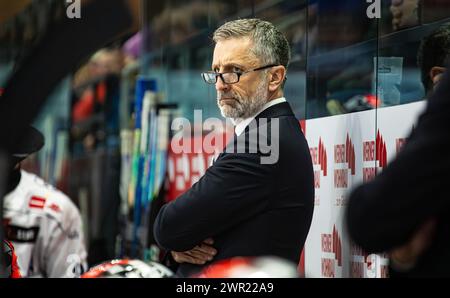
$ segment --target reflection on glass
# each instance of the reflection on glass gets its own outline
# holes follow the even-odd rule
[[[156,40],[155,41],[156,46],[178,45],[207,29],[210,23],[216,23],[220,17],[222,11],[226,9],[226,4],[213,1],[203,0],[197,0],[193,1],[185,1],[177,4],[167,5],[163,11],[154,18],[151,27]]]
[[[285,84],[284,89],[284,95],[289,102],[294,112],[298,119],[306,119],[306,113],[305,109],[306,101],[306,74],[305,67],[304,63],[298,62],[294,62],[290,64],[287,75],[288,78]]]
[[[392,27],[393,31],[399,30],[418,25],[419,23],[419,0],[391,0],[390,11],[392,15]]]
[[[375,108],[372,92],[373,72],[373,59],[376,55],[377,50],[376,43],[372,41],[377,37],[377,21],[367,17],[367,5],[365,1],[355,1],[351,0],[343,1],[319,0],[308,8],[309,15],[308,30],[309,35],[308,39],[309,49],[307,66],[308,64],[307,101],[306,114],[307,118],[321,117]]]
[[[428,23],[447,18],[450,18],[450,1],[446,0],[422,0],[422,11],[423,21],[424,23]]]
[[[382,35],[384,35],[399,31],[416,26],[420,24],[420,17],[421,5],[420,0],[384,0],[381,7],[382,11],[382,15],[380,21],[380,31]]]
[[[65,10],[65,1],[52,0],[44,1],[6,1],[0,1],[0,63],[13,63],[15,67],[20,64],[22,59],[40,42],[45,34],[53,24],[61,19]]]
[[[314,63],[310,62],[308,68],[308,86],[307,109],[307,117],[312,118],[354,112],[374,108],[372,99],[373,65],[372,61],[376,54],[376,44],[371,47],[367,48],[367,52],[359,54],[352,48],[342,50],[330,53],[314,59]]]
[[[291,62],[285,87],[285,94],[299,118],[311,118],[371,109],[384,99],[384,105],[400,104],[420,100],[424,94],[416,59],[420,39],[432,30],[420,25],[422,16],[429,22],[432,15],[440,18],[449,16],[450,1],[446,0],[381,0],[382,20],[368,18],[367,9],[370,3],[359,0],[238,0],[229,1],[211,0],[174,0],[165,2],[167,6],[151,20],[151,50],[145,65],[146,74],[156,77],[168,101],[177,101],[188,115],[195,108],[202,108],[207,115],[220,117],[217,111],[214,86],[204,86],[198,73],[210,69],[213,49],[211,38],[213,31],[225,21],[238,18],[256,17],[272,22],[284,33],[291,45]],[[374,57],[396,57],[401,62],[400,71],[393,80],[392,74],[376,72],[382,66],[374,63]],[[379,88],[375,87],[375,75],[379,75]]]
[[[255,6],[255,17],[263,19],[272,22],[286,37],[290,45],[291,53],[291,58],[287,74],[288,78],[284,87],[284,95],[290,103],[298,119],[305,119],[306,85],[306,60],[307,56],[306,47],[308,38],[306,29],[307,13],[307,0],[286,0],[284,1],[272,1],[273,5],[268,5],[269,1],[262,2]]]
[[[441,28],[438,33],[431,33],[441,26],[442,21],[437,23],[414,27],[409,30],[402,30],[390,35],[384,35],[379,41],[379,49],[380,63],[382,63],[382,57],[399,57],[403,58],[402,81],[394,83],[400,94],[400,99],[388,100],[385,105],[403,104],[422,100],[432,88],[432,84],[430,80],[431,69],[435,66],[445,66],[445,57],[450,51],[450,36],[448,24],[446,29]],[[386,76],[379,72],[380,79],[379,84],[386,84],[381,77]],[[430,5],[425,0],[421,5]],[[425,42],[419,48],[422,38]],[[392,87],[394,82],[388,83]]]
[[[167,101],[178,102],[184,117],[191,118],[194,109],[203,109],[203,117],[217,117],[221,118],[216,105],[216,91],[214,87],[204,85],[199,73],[211,69],[212,54],[214,45],[210,39],[214,31],[223,23],[231,19],[256,17],[270,21],[286,35],[291,46],[292,55],[291,64],[288,71],[288,80],[285,87],[286,92],[298,117],[304,117],[305,105],[306,76],[305,72],[307,35],[306,34],[306,0],[235,0],[231,1],[209,0],[190,0],[180,1],[175,0],[166,2],[165,8],[150,21],[151,43],[150,51],[146,56],[144,70],[146,74],[158,80],[158,85],[164,93]]]
[[[329,0],[317,0],[314,9],[310,10],[310,18],[315,19],[317,28],[317,41],[315,41],[316,47],[312,48],[312,55],[319,54],[326,51],[344,47],[376,37],[376,23],[367,17],[367,5],[366,1],[352,0],[341,1]]]
[[[379,57],[374,59],[374,68],[378,73],[378,82],[374,81],[374,86],[376,86],[376,92],[372,92],[376,94],[381,103],[382,106],[398,105],[400,102],[400,92],[398,88],[402,81],[403,63],[403,57]],[[374,78],[377,78],[376,74],[374,74]]]

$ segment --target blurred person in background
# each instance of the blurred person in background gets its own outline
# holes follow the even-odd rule
[[[450,60],[450,22],[449,22],[442,25],[436,30],[422,40],[419,49],[417,58],[419,69],[420,67],[422,83],[425,89],[426,97],[428,97],[438,84],[446,70],[446,66]]]
[[[419,21],[419,0],[391,0],[390,12],[392,13],[392,26],[394,31],[418,25]]]
[[[104,48],[95,53],[86,65],[79,70],[75,76],[73,84],[75,101],[72,108],[72,122],[73,120],[72,135],[75,140],[82,140],[84,151],[89,152],[95,149],[96,144],[104,137],[102,131],[98,131],[102,118],[98,117],[105,109],[105,103],[108,91],[105,83],[108,76],[112,76],[119,78],[125,62],[123,51],[119,48]]]
[[[30,126],[24,138],[16,147],[12,159],[7,187],[7,193],[4,199],[4,216],[3,220],[6,239],[10,241],[14,246],[21,275],[25,277],[79,277],[87,268],[86,259],[87,255],[84,240],[81,217],[78,209],[67,196],[42,180],[37,176],[20,169],[20,164],[26,157],[42,148],[44,144],[44,136],[37,130]]]
[[[122,69],[124,65],[124,56],[120,48],[104,48],[99,50],[89,59],[88,63],[79,69],[74,78],[73,84],[73,88],[76,89],[80,88],[89,83],[93,81],[104,77],[110,74],[120,75]]]

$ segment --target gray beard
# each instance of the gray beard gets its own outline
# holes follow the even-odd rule
[[[218,98],[217,103],[223,117],[234,119],[245,119],[254,116],[268,101],[268,82],[262,81],[260,85],[257,88],[253,97],[251,98],[244,98],[232,92],[228,93],[218,92],[216,97]],[[232,97],[236,99],[233,106],[231,105],[225,105],[221,106],[219,100],[219,99],[223,97]]]

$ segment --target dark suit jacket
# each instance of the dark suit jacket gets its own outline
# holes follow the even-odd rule
[[[258,125],[250,126],[221,153],[216,161],[206,172],[204,176],[185,193],[175,200],[163,206],[157,217],[154,228],[155,238],[159,245],[168,250],[179,251],[189,250],[211,236],[215,240],[214,246],[218,252],[213,261],[239,256],[257,256],[272,255],[281,257],[297,263],[312,221],[314,196],[312,164],[308,146],[299,124],[288,103],[281,103],[267,109],[256,117]],[[264,136],[268,132],[273,142],[279,142],[279,161],[273,164],[260,164],[261,158],[265,155],[264,146],[255,153],[230,153],[230,145],[243,140],[247,150],[253,144],[249,136],[256,131]],[[186,277],[203,267],[185,263],[179,266],[177,274]],[[279,133],[271,134],[271,128],[279,120]],[[268,118],[266,126],[261,119]]]
[[[417,126],[402,150],[393,162],[387,166],[384,171],[371,182],[361,186],[354,190],[350,197],[346,214],[347,223],[349,234],[354,241],[369,253],[387,251],[406,243],[411,239],[417,229],[427,220],[435,217],[438,221],[436,234],[432,245],[420,258],[415,268],[402,276],[429,276],[450,276],[450,201],[448,185],[450,177],[450,77],[448,72],[428,102],[426,110],[420,117]]]

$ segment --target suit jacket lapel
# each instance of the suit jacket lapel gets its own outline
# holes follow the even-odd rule
[[[283,116],[295,116],[288,102],[284,102],[270,107],[263,111],[255,117],[259,128],[259,120],[263,118],[269,119],[282,117]],[[214,159],[212,164],[221,159],[227,152],[225,152],[226,148],[234,142],[234,148],[236,148],[236,144],[238,137],[234,131],[234,138],[228,143],[220,154]],[[249,133],[249,126],[247,126],[244,131],[239,137],[245,137],[245,135]],[[269,122],[270,120],[266,121]]]

